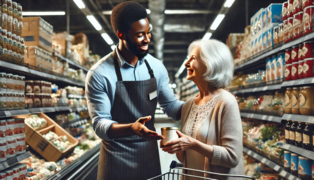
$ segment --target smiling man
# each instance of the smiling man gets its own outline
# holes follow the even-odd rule
[[[157,101],[168,116],[174,119],[180,119],[180,110],[183,102],[177,100],[173,92],[169,86],[169,79],[167,71],[162,62],[148,54],[148,47],[151,37],[151,31],[147,17],[146,9],[138,3],[128,1],[117,5],[112,11],[111,22],[114,31],[119,39],[119,43],[114,51],[103,58],[98,62],[89,70],[86,81],[86,93],[90,116],[92,119],[94,129],[97,135],[103,139],[100,153],[98,171],[98,180],[117,180],[121,179],[134,180],[144,180],[155,176],[161,174],[158,148],[156,140],[163,138],[155,132],[154,123],[154,117]]]

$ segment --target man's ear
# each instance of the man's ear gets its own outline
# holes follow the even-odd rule
[[[124,35],[121,31],[117,31],[118,38],[121,40],[124,40]]]

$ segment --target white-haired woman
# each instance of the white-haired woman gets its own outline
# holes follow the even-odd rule
[[[187,79],[193,81],[199,89],[199,95],[190,99],[183,105],[181,121],[182,121],[181,132],[176,131],[180,138],[169,142],[162,150],[172,154],[176,153],[178,159],[183,163],[184,167],[219,173],[244,175],[243,151],[242,136],[242,128],[239,110],[236,98],[223,88],[228,86],[233,76],[233,63],[232,56],[227,46],[223,43],[216,40],[197,40],[190,44],[188,51],[190,58],[185,64],[187,71]],[[210,177],[203,173],[191,172],[189,170],[188,174]],[[211,178],[222,179],[233,179],[226,177],[209,175]]]

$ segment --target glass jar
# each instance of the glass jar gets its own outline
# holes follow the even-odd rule
[[[13,109],[13,96],[11,92],[7,92],[7,100],[6,109],[9,110]]]
[[[34,107],[34,93],[26,93],[25,102],[27,108],[31,108]]]
[[[299,88],[297,87],[293,87],[292,93],[291,96],[291,110],[293,114],[299,114]]]
[[[0,91],[6,91],[7,89],[7,84],[6,73],[2,72],[0,72]]]
[[[28,93],[32,93],[33,92],[34,84],[33,80],[27,80],[26,82],[25,80],[26,86],[25,92]]]
[[[42,107],[46,107],[47,105],[46,98],[46,94],[45,93],[41,93],[41,97]]]
[[[46,82],[45,81],[41,81],[41,91],[42,93],[46,93]]]
[[[34,81],[34,86],[33,90],[35,91],[32,91],[36,94],[41,93],[41,81]]]
[[[8,6],[7,0],[2,0],[2,13],[7,13],[7,12],[8,8],[7,10]]]
[[[291,103],[291,97],[292,93],[291,88],[287,88],[285,94],[285,113],[286,113],[290,114],[291,112],[291,106],[292,108]]]
[[[298,125],[298,123],[294,121],[292,121],[290,128],[290,133],[289,137],[290,139],[289,140],[290,144],[295,145],[295,141],[296,129]]]
[[[12,0],[7,0],[7,7],[8,15],[12,16],[13,14]]]
[[[313,146],[312,141],[313,141],[312,137],[313,139],[313,125],[310,123],[305,123],[305,127],[303,131],[303,148],[308,150],[312,150]]]
[[[310,86],[304,86],[303,89],[299,95],[299,99],[300,105],[299,103],[300,110],[300,114],[305,115],[311,115],[312,113],[313,107],[312,109],[314,93],[314,88]]]
[[[42,107],[42,100],[41,93],[35,93],[34,96],[34,107]]]
[[[16,34],[12,34],[12,51],[16,52],[17,50],[17,45],[16,38]]]
[[[13,100],[13,109],[19,109],[19,94],[15,92],[13,94],[12,92]]]
[[[13,92],[17,92],[18,90],[17,91],[18,85],[18,75],[12,75],[12,88]]]
[[[303,144],[302,146],[303,142],[303,129],[304,131],[305,124],[301,122],[298,122],[298,125],[296,129],[295,145],[298,147],[301,147],[302,148]]]
[[[6,110],[7,97],[7,93],[5,92],[0,92],[0,110]]]
[[[25,76],[20,76],[20,91],[24,93],[25,89]]]
[[[17,92],[21,92],[21,76],[17,76],[16,85],[16,90]]]
[[[7,86],[7,91],[12,91],[12,78],[13,74],[6,74]]]
[[[21,109],[25,109],[25,97],[24,93],[19,93],[19,108]]]

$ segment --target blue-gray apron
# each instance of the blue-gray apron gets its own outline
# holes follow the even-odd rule
[[[135,135],[123,138],[117,138],[112,141],[108,141],[102,140],[102,143],[100,153],[97,180],[144,180],[161,174],[161,171],[159,157],[157,141],[147,141]],[[118,79],[116,83],[116,88],[113,106],[111,111],[112,119],[120,123],[132,123],[141,117],[151,115],[152,119],[144,124],[150,129],[155,131],[154,124],[154,118],[157,102],[157,97],[151,100],[150,101],[149,94],[157,90],[157,84],[152,70],[145,59],[145,63],[148,69],[151,79],[140,81],[122,81],[121,73],[115,53],[113,53],[115,68]]]

